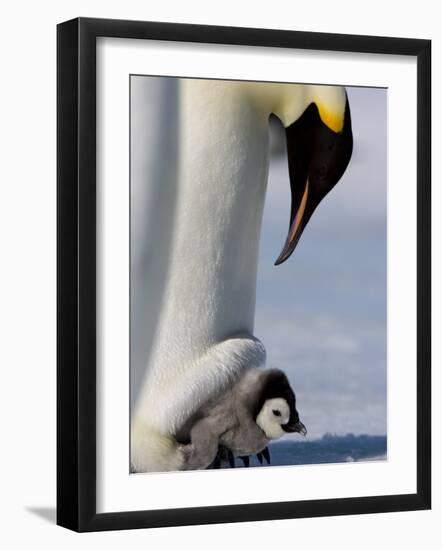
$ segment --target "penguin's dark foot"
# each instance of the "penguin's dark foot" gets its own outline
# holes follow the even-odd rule
[[[222,467],[222,463],[228,462],[230,467],[235,468],[235,458],[231,450],[223,446],[219,446],[218,449],[217,454],[212,463],[209,467],[209,469],[218,469]]]
[[[228,448],[227,453],[227,455],[230,467],[233,468],[235,468],[235,459],[233,453]]]
[[[220,469],[221,467],[221,458],[218,453],[214,460],[211,466],[212,469]]]
[[[262,454],[267,463],[270,464],[271,460],[270,457],[270,453],[268,447],[267,447],[263,449]]]
[[[223,461],[225,461],[227,457],[226,456],[226,449],[223,447],[219,447],[216,455],[213,461],[208,467],[207,469],[220,469]]]
[[[261,465],[262,463],[263,465],[263,458],[269,465],[271,461],[270,458],[270,453],[268,447],[266,447],[260,452],[256,454],[257,458]]]
[[[220,459],[221,463],[229,463],[230,466],[232,466],[231,462],[233,458],[233,454],[232,453],[228,448],[221,445],[218,448],[218,455]]]
[[[245,467],[249,467],[250,465],[250,460],[249,456],[241,456],[239,457],[243,462]]]

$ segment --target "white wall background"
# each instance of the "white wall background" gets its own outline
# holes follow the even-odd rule
[[[0,186],[0,249],[2,254],[0,296],[1,345],[0,350],[1,381],[0,386],[1,457],[0,472],[0,544],[6,548],[38,547],[71,549],[81,544],[84,549],[106,544],[107,548],[177,546],[218,549],[275,545],[276,539],[292,547],[358,549],[394,546],[403,549],[419,547],[434,549],[440,544],[440,523],[442,519],[442,457],[441,402],[437,390],[441,384],[441,345],[437,338],[441,331],[441,288],[434,284],[434,431],[434,488],[433,511],[368,516],[296,520],[275,522],[77,535],[55,526],[55,198],[55,23],[78,16],[101,17],[276,28],[316,31],[433,38],[433,151],[439,153],[442,147],[441,114],[442,80],[441,76],[442,44],[437,3],[430,1],[393,3],[377,0],[359,4],[348,0],[316,0],[310,3],[274,0],[259,4],[255,1],[226,0],[216,3],[193,0],[153,2],[84,0],[58,2],[45,1],[10,3],[2,9],[0,109],[1,169]],[[437,216],[441,198],[441,186],[435,186],[433,197],[434,227],[434,281],[441,280],[441,223]],[[440,182],[442,176],[440,154],[434,154],[433,182]],[[404,112],[404,129],[408,116]]]

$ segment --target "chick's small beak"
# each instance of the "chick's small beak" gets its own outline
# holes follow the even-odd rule
[[[298,420],[299,421],[294,424],[287,424],[282,426],[283,430],[288,433],[299,433],[304,436],[308,435],[307,434],[307,430],[305,426],[302,422]]]

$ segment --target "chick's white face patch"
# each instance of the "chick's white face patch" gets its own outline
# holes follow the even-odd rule
[[[257,417],[256,422],[258,425],[264,432],[269,439],[277,439],[283,436],[285,433],[281,426],[288,423],[290,416],[290,409],[285,399],[281,398],[275,398],[266,400],[260,412]]]

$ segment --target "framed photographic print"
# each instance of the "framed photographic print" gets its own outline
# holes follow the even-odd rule
[[[57,523],[73,530],[88,531],[428,509],[431,501],[430,306],[430,41],[423,40],[78,18],[58,25],[58,246]]]

